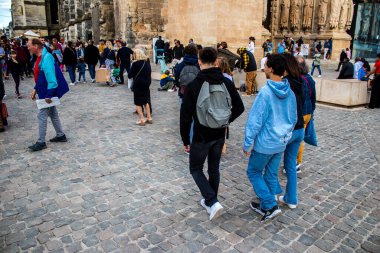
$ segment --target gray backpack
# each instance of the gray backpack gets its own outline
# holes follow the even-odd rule
[[[183,96],[184,95],[187,85],[195,79],[200,71],[198,67],[194,65],[186,65],[182,70],[180,74],[179,80],[180,86],[180,92]]]
[[[224,83],[221,84],[211,85],[207,82],[203,82],[197,101],[196,107],[197,117],[201,125],[211,128],[223,128],[229,126],[229,120],[231,116],[231,98],[229,93]]]

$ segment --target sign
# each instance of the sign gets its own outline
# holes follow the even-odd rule
[[[309,44],[302,44],[301,46],[300,55],[304,56],[308,56],[309,54]]]

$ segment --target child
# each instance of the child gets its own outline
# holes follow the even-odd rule
[[[22,98],[19,91],[20,78],[22,73],[22,67],[20,63],[16,60],[17,55],[16,51],[12,50],[11,53],[11,57],[10,59],[7,63],[8,71],[10,72],[15,83],[15,88],[16,92],[15,92],[18,99],[20,99]]]
[[[164,74],[161,77],[160,84],[160,88],[158,88],[158,91],[163,91],[167,90],[169,92],[173,92],[174,80],[174,79],[171,74],[170,76],[170,71],[168,70],[166,70]]]
[[[111,76],[112,84],[111,86],[115,86],[119,79],[120,71],[119,65],[116,62],[113,66],[115,67],[113,68]]]
[[[84,58],[82,57],[80,57],[78,63],[78,67],[79,77],[78,82],[80,82],[81,78],[82,76],[83,78],[83,83],[86,83],[85,73],[86,69],[86,65],[84,61]]]

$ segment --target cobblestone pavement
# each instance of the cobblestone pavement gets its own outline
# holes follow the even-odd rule
[[[21,83],[21,88],[24,99],[18,100],[14,98],[13,82],[6,81],[7,103],[10,115],[8,131],[0,135],[0,252],[284,252],[380,252],[380,180],[379,173],[380,147],[380,110],[365,110],[349,111],[318,106],[315,116],[319,143],[318,149],[306,145],[303,170],[299,177],[299,207],[294,211],[282,206],[283,214],[269,223],[260,223],[258,215],[249,209],[249,203],[256,197],[246,175],[247,158],[241,152],[244,126],[253,98],[244,98],[246,111],[231,127],[227,155],[223,157],[221,164],[220,200],[225,209],[224,214],[211,223],[205,211],[199,204],[200,194],[188,171],[188,156],[184,154],[179,135],[179,123],[178,100],[176,94],[157,91],[158,81],[151,86],[154,124],[143,127],[135,126],[136,116],[132,114],[134,110],[132,94],[125,85],[112,88],[99,84],[80,84],[72,88],[70,93],[65,96],[59,110],[68,143],[48,144],[48,149],[35,153],[29,152],[26,147],[36,141],[37,135],[36,104],[25,97],[33,87],[31,78]],[[55,136],[50,121],[47,139]],[[286,183],[284,175],[280,172],[281,185]]]

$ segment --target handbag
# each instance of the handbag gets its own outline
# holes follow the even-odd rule
[[[143,65],[135,77],[133,78],[128,79],[128,88],[132,90],[133,89],[134,79],[135,79],[137,78],[144,67],[145,65],[145,61],[144,61]]]
[[[317,138],[315,130],[314,121],[313,116],[312,116],[305,130],[305,132],[304,141],[308,144],[314,146],[318,146],[317,143]]]

